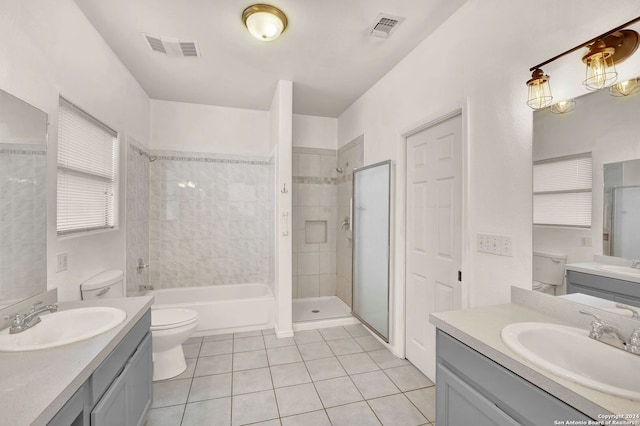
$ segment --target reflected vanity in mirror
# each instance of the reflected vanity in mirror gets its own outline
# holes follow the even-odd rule
[[[0,309],[10,306],[27,298],[46,291],[46,209],[47,139],[47,114],[6,92],[0,90]]]

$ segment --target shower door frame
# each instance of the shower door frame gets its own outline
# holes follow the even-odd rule
[[[392,180],[392,160],[386,160],[380,162],[358,168],[353,170],[351,214],[352,240],[352,292],[351,315],[357,319],[363,324],[372,332],[386,343],[390,342],[391,327],[390,326],[390,289],[391,269],[390,260],[391,238],[391,202]],[[354,201],[356,193],[356,173],[369,169],[382,166],[388,164],[388,180],[387,203],[387,216],[388,220],[387,233],[387,245],[386,256],[387,266],[386,283],[386,297],[387,303],[386,307],[387,329],[387,338],[365,320],[355,313],[354,308],[355,300],[355,277],[356,241],[355,237],[357,228],[354,211]]]

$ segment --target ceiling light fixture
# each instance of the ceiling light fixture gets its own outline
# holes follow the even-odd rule
[[[552,113],[559,114],[565,114],[572,111],[575,108],[576,102],[574,99],[569,99],[571,100],[566,100],[558,102],[552,105],[550,109]]]
[[[249,32],[256,38],[262,41],[270,41],[274,40],[280,36],[283,31],[287,28],[288,22],[286,15],[280,10],[274,6],[263,4],[256,4],[246,8],[242,14],[242,19]]]
[[[617,72],[614,66],[630,57],[637,49],[640,43],[640,36],[636,31],[624,28],[640,21],[640,16],[630,21],[601,35],[530,68],[533,73],[531,78],[526,83],[529,88],[529,96],[526,104],[535,109],[541,109],[551,104],[551,92],[548,81],[549,77],[542,72],[541,67],[587,46],[588,51],[581,59],[586,65],[586,79],[582,82],[588,90],[599,90],[614,83],[617,78]]]
[[[638,92],[640,89],[639,78],[634,78],[629,80],[621,82],[615,84],[610,87],[610,95],[618,97],[622,97],[629,96]]]
[[[538,68],[533,71],[531,79],[527,80],[528,92],[528,98],[527,105],[533,109],[541,109],[550,105],[553,99],[550,88],[549,81],[549,76],[544,74],[543,69]]]

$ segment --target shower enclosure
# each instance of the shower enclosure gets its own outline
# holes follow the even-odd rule
[[[351,317],[352,285],[351,259],[352,241],[352,234],[349,222],[353,169],[363,166],[363,138],[360,137],[337,150],[293,147],[293,319],[293,323]]]

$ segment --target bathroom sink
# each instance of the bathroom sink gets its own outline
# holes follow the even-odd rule
[[[598,265],[597,268],[606,271],[618,273],[627,275],[636,276],[640,277],[640,269],[630,267],[626,266],[612,265]]]
[[[93,337],[108,331],[125,321],[126,314],[123,310],[110,307],[89,307],[61,311],[40,316],[41,322],[27,330],[16,334],[9,334],[9,328],[0,331],[0,351],[7,352],[30,351],[45,349],[66,345]]]
[[[640,382],[637,378],[636,372],[640,370],[640,356],[626,352],[590,338],[588,331],[572,327],[546,323],[523,322],[511,324],[503,328],[501,335],[505,344],[519,356],[548,372],[582,385],[616,396],[640,401]]]

